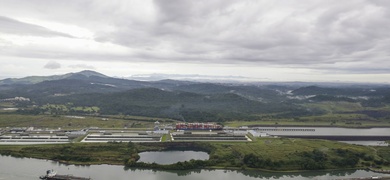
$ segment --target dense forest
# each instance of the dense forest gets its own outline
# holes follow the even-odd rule
[[[361,106],[360,110],[351,110],[343,113],[358,113],[377,118],[389,117],[389,114],[385,108],[390,101],[390,86],[386,85],[342,84],[324,84],[314,85],[307,83],[213,83],[167,80],[148,82],[114,78],[91,71],[81,71],[83,72],[51,77],[28,77],[20,79],[8,79],[0,81],[0,101],[9,101],[19,108],[19,113],[36,114],[79,114],[134,115],[154,117],[164,117],[186,121],[218,121],[241,120],[258,120],[265,116],[281,118],[296,118],[304,116],[318,116],[330,112],[318,106],[306,106],[312,104],[324,102],[344,102]],[[29,98],[29,101],[11,101],[15,97]],[[89,107],[97,107],[92,110],[84,111]],[[61,105],[68,108],[60,108]],[[376,109],[366,109],[371,107]]]

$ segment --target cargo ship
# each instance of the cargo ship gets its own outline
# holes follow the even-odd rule
[[[215,123],[177,123],[176,126],[176,130],[222,130],[223,128],[222,126]]]
[[[78,177],[71,175],[58,175],[56,171],[52,170],[47,170],[45,175],[40,176],[39,178],[45,180],[91,180],[91,178]]]

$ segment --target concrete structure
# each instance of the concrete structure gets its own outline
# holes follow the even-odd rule
[[[27,128],[13,128],[9,131],[14,134],[19,133],[24,133],[25,132]]]
[[[79,131],[70,131],[65,133],[68,137],[73,138],[74,138],[86,135],[87,133],[87,131],[86,130],[83,130]]]
[[[254,137],[269,137],[269,136],[266,132],[262,132],[251,130],[247,132],[249,133]]]
[[[171,137],[173,141],[252,141],[246,136],[246,132],[245,134],[238,134],[228,133],[221,131],[217,132],[201,131],[179,131],[177,132],[171,133]]]
[[[243,130],[236,130],[232,132],[234,135],[246,135],[248,132],[249,131]]]
[[[165,134],[169,134],[169,131],[167,130],[159,130],[151,132],[154,134],[163,134],[161,135]]]
[[[81,142],[160,142],[163,134],[146,133],[146,132],[141,133],[133,132],[131,133],[128,132],[124,133],[108,133],[110,134],[102,133],[92,133],[86,136]]]
[[[0,136],[0,144],[48,144],[65,143],[69,143],[69,138],[66,136],[60,136],[47,134],[37,135],[22,134],[18,135],[12,135],[14,134],[10,135],[4,135]]]

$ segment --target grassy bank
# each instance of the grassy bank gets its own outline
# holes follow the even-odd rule
[[[369,147],[353,145],[323,140],[314,140],[292,139],[283,138],[279,139],[271,138],[257,139],[252,142],[196,142],[180,143],[174,142],[152,143],[78,143],[58,145],[40,145],[18,146],[0,146],[0,154],[21,157],[28,157],[54,160],[66,163],[75,164],[110,164],[125,165],[128,167],[136,167],[162,169],[183,169],[206,168],[237,169],[258,169],[280,171],[331,169],[360,168],[365,168],[370,166],[385,167],[389,166],[390,158],[390,147]],[[210,155],[210,159],[206,161],[191,161],[178,163],[171,165],[161,165],[136,162],[139,158],[137,153],[145,151],[163,151],[165,150],[199,150],[208,152]]]

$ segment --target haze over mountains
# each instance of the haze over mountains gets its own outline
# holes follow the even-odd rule
[[[218,83],[170,80],[148,81],[140,81],[110,77],[94,71],[80,71],[82,72],[51,76],[34,76],[17,79],[5,79],[0,81],[0,99],[4,99],[16,97],[22,97],[31,98],[30,102],[19,102],[19,106],[34,113],[44,113],[31,106],[41,106],[47,104],[68,104],[86,107],[97,106],[100,110],[95,113],[109,114],[140,115],[154,117],[165,117],[177,119],[199,121],[221,121],[239,119],[251,120],[266,115],[281,117],[295,117],[307,115],[318,115],[326,113],[322,110],[314,107],[308,108],[302,104],[325,101],[358,103],[363,106],[384,106],[390,99],[390,86],[377,84],[310,83],[297,82],[292,83]],[[57,112],[61,113],[71,113],[69,112]]]

